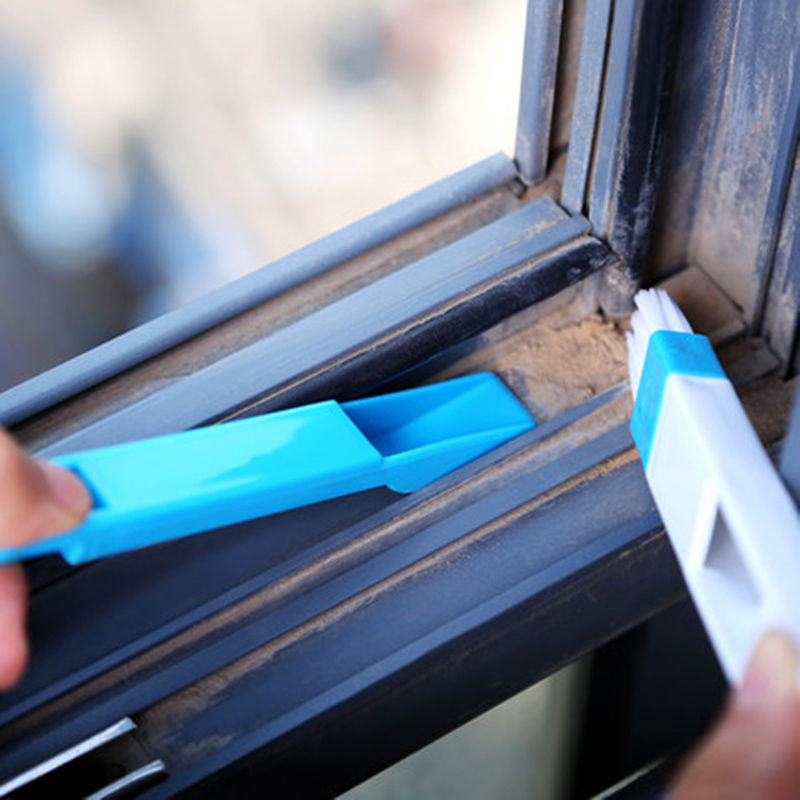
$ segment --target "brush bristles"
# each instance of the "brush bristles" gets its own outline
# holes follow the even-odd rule
[[[628,349],[628,359],[631,388],[634,399],[636,398],[650,335],[657,330],[663,330],[687,333],[692,333],[691,327],[680,309],[663,289],[639,290],[633,299],[637,309],[631,317],[632,332],[626,334]]]

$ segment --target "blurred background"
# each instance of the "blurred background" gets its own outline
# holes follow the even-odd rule
[[[170,0],[28,0],[0,6],[0,390],[286,253],[498,150],[512,151],[518,97],[525,8],[524,0],[251,0]]]

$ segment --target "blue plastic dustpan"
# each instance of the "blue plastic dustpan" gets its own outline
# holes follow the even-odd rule
[[[69,563],[78,563],[383,485],[400,492],[412,492],[536,425],[532,417],[495,375],[482,373],[410,390],[346,403],[327,401],[256,417],[61,457],[54,460],[79,475],[92,492],[94,506],[84,523],[69,532],[20,547],[0,549],[0,564],[59,551]]]

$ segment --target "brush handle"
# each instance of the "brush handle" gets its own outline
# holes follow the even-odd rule
[[[800,645],[800,519],[798,511],[748,419],[730,382],[725,378],[675,373],[666,376],[645,472],[693,598],[729,681],[740,684],[751,652],[761,635],[772,626],[786,630]]]

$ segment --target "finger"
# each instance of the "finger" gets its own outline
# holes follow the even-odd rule
[[[28,646],[25,625],[27,602],[27,594],[23,572],[20,567],[12,566],[0,567],[0,691],[8,690],[18,682],[24,672],[28,659]]]
[[[0,545],[8,546],[20,544],[68,529],[79,523],[88,512],[91,502],[88,492],[78,478],[68,471],[53,464],[36,461],[25,454],[8,433],[0,429]]]
[[[798,670],[797,654],[790,640],[780,632],[770,632],[760,642],[751,661],[741,688],[734,696],[728,708],[702,746],[689,761],[675,784],[673,793],[675,800],[692,800],[706,797],[783,799],[797,796],[797,788],[800,784],[800,695],[797,682]]]

